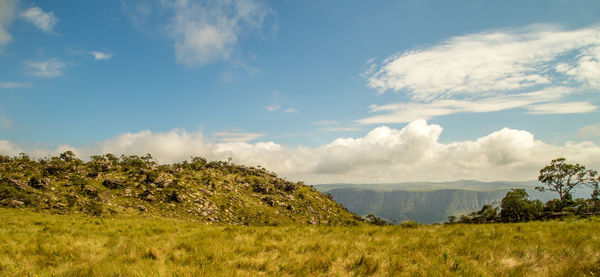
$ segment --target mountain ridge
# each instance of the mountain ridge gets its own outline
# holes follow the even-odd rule
[[[546,201],[556,198],[555,193],[547,191],[543,192],[536,191],[535,187],[541,184],[537,181],[513,182],[498,181],[494,182],[484,182],[473,180],[460,180],[451,182],[411,182],[380,184],[322,184],[313,186],[322,192],[331,194],[334,200],[342,204],[351,211],[362,216],[371,214],[389,221],[396,221],[411,220],[426,224],[445,222],[450,215],[458,216],[479,210],[486,204],[498,206],[501,200],[510,189],[525,188],[531,198]],[[573,193],[573,198],[587,198],[592,191],[584,188]]]

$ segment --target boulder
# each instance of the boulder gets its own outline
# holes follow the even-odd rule
[[[91,197],[97,197],[98,195],[98,191],[93,188],[89,187],[85,187],[83,191],[85,195],[87,195]]]
[[[120,181],[111,179],[107,179],[103,181],[102,185],[110,189],[117,189],[121,187],[122,187],[122,185]]]
[[[22,201],[17,200],[13,199],[4,199],[1,203],[2,205],[15,208],[21,208],[23,207],[25,203]]]

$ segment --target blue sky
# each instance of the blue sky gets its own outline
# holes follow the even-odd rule
[[[0,0],[0,153],[13,155],[22,151],[39,158],[69,149],[84,157],[103,152],[122,154],[143,154],[149,152],[162,162],[180,161],[196,154],[212,159],[233,158],[235,162],[268,167],[286,177],[317,182],[384,182],[418,180],[521,180],[534,178],[538,169],[557,155],[594,167],[600,167],[600,1],[282,1],[32,1]]]

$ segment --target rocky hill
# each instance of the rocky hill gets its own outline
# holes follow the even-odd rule
[[[14,157],[0,156],[0,205],[4,206],[46,209],[65,214],[80,212],[98,216],[114,214],[162,216],[204,222],[244,225],[313,224],[354,225],[361,219],[345,209],[342,205],[335,202],[330,195],[326,195],[300,182],[291,182],[278,177],[265,169],[235,165],[229,162],[208,162],[202,158],[196,158],[180,163],[160,165],[150,156],[116,156],[109,154],[91,157],[90,161],[85,162],[79,159],[71,152],[67,151],[58,157],[34,160],[25,155]]]

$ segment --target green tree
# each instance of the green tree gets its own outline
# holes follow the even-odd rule
[[[562,201],[570,197],[570,192],[576,188],[585,185],[590,186],[593,188],[597,188],[598,184],[598,180],[596,178],[597,172],[594,170],[586,170],[585,166],[578,164],[570,164],[566,163],[564,158],[559,158],[551,161],[551,164],[541,169],[538,179],[541,182],[545,184],[545,186],[536,187],[536,189],[542,192],[546,190],[557,192],[561,201]]]
[[[59,157],[62,160],[68,163],[72,162],[73,160],[77,158],[73,151],[68,150],[60,154]]]
[[[511,189],[502,200],[500,205],[501,209],[500,216],[504,222],[517,222],[533,220],[541,216],[543,206],[540,200],[532,201],[528,199],[529,196],[525,189]]]

